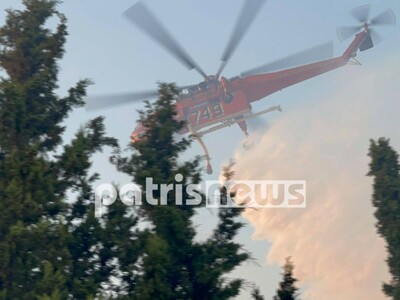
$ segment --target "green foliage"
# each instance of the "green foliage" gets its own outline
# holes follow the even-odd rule
[[[118,152],[112,159],[120,170],[132,176],[135,182],[145,188],[146,178],[151,178],[156,185],[177,183],[175,175],[183,174],[182,193],[175,184],[166,201],[166,205],[151,205],[145,202],[138,208],[139,212],[151,225],[146,237],[139,261],[141,262],[135,293],[132,297],[136,299],[231,299],[238,295],[243,285],[243,280],[239,279],[229,280],[226,276],[236,267],[249,258],[248,254],[242,251],[241,245],[233,241],[238,231],[244,225],[236,220],[240,214],[242,210],[238,209],[220,209],[219,214],[219,223],[211,237],[204,242],[195,242],[195,231],[192,218],[196,210],[204,205],[204,198],[198,206],[176,205],[176,196],[182,194],[183,201],[191,198],[185,188],[190,184],[197,184],[200,180],[199,159],[180,163],[178,159],[180,154],[187,149],[191,141],[187,139],[175,140],[174,136],[181,130],[184,124],[175,119],[176,114],[173,100],[177,92],[175,86],[170,84],[160,84],[160,97],[154,105],[147,104],[146,111],[141,113],[141,122],[147,129],[144,140],[133,145],[134,152],[129,158],[123,157]],[[160,189],[150,195],[160,201]],[[225,173],[228,177],[234,175],[228,168]]]
[[[116,140],[106,137],[102,118],[96,118],[81,128],[69,144],[62,146],[63,123],[74,108],[81,107],[89,81],[83,79],[70,89],[66,97],[59,97],[55,92],[57,88],[58,62],[64,54],[64,45],[67,35],[66,18],[56,10],[57,0],[24,0],[25,10],[9,10],[5,25],[0,28],[0,67],[7,73],[0,81],[0,208],[2,214],[0,221],[0,299],[91,299],[101,294],[103,286],[110,282],[110,276],[119,271],[118,262],[129,267],[136,260],[134,247],[129,242],[134,236],[131,228],[137,224],[137,218],[126,214],[126,209],[116,206],[109,210],[102,220],[94,219],[93,208],[94,199],[91,184],[98,178],[98,174],[90,174],[91,156],[106,146],[116,147]],[[60,21],[53,31],[46,27],[46,21],[57,16]],[[77,201],[66,198],[73,193]],[[119,224],[118,231],[115,224]]]
[[[388,257],[387,261],[390,272],[392,276],[390,283],[385,283],[383,289],[386,295],[396,300],[400,300],[400,167],[398,159],[398,155],[394,149],[390,146],[390,141],[381,137],[378,141],[371,140],[369,155],[371,157],[370,168],[368,175],[374,178],[372,202],[376,208],[375,215],[378,221],[376,225],[379,234],[386,240],[387,244]]]
[[[297,293],[298,289],[294,284],[298,281],[297,280],[293,275],[294,266],[289,256],[286,260],[285,264],[283,267],[283,279],[280,283],[279,285],[279,289],[277,290],[277,294],[278,295],[274,296],[274,300],[294,300],[298,299],[298,297]]]
[[[144,141],[133,145],[134,154],[128,158],[122,157],[117,150],[112,160],[120,170],[131,175],[139,185],[144,186],[149,176],[157,185],[176,183],[178,174],[182,175],[182,192],[175,185],[166,200],[167,206],[145,204],[139,207],[127,207],[119,201],[115,202],[100,219],[94,216],[94,196],[92,186],[99,176],[90,172],[92,155],[107,146],[118,148],[115,139],[106,136],[102,118],[97,118],[83,125],[68,144],[63,144],[64,122],[72,110],[82,106],[89,80],[82,80],[70,89],[66,97],[59,97],[56,93],[58,86],[58,62],[63,56],[67,33],[66,18],[57,12],[57,0],[24,0],[25,10],[9,10],[5,25],[0,28],[0,67],[7,73],[0,81],[0,212],[0,300],[17,299],[164,299],[229,299],[238,295],[243,285],[243,279],[229,279],[227,275],[250,256],[233,240],[243,224],[237,221],[241,209],[220,209],[219,222],[211,237],[204,242],[196,242],[192,219],[197,209],[205,204],[202,196],[198,206],[174,205],[179,194],[184,201],[192,198],[186,187],[200,182],[199,159],[179,163],[179,157],[190,145],[190,139],[175,141],[174,137],[184,124],[175,120],[174,97],[178,90],[172,85],[160,84],[160,97],[154,105],[148,104],[140,120],[148,129]],[[60,20],[54,31],[46,27],[48,19],[56,17]],[[160,190],[151,192],[154,198],[160,200]],[[233,174],[228,168],[225,173],[228,180]],[[144,229],[145,221],[151,225]]]

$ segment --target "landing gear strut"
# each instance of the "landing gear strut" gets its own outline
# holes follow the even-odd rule
[[[204,154],[204,158],[206,161],[206,166],[207,174],[212,174],[213,172],[212,166],[211,166],[209,153],[207,148],[205,144],[200,136],[196,134],[193,135],[193,136],[195,140],[199,143],[202,148],[205,155]]]
[[[242,121],[237,122],[238,125],[244,134],[245,135],[245,139],[246,139],[244,143],[243,144],[243,148],[246,149],[248,148],[248,137],[249,137],[247,124],[245,120],[240,120]]]

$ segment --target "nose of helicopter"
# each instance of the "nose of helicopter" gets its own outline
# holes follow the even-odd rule
[[[136,127],[132,133],[130,137],[132,143],[136,143],[144,140],[145,138],[146,128],[140,123],[138,123]]]
[[[132,143],[136,143],[138,141],[137,136],[137,134],[134,130],[130,136],[130,137]]]

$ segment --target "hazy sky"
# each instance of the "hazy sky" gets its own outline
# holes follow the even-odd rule
[[[89,89],[90,94],[105,94],[129,91],[137,91],[155,88],[158,81],[174,82],[183,85],[199,82],[201,78],[195,71],[188,71],[166,52],[120,15],[137,1],[133,0],[88,0],[80,1],[66,0],[59,8],[68,17],[69,33],[65,57],[61,63],[60,94],[64,94],[66,89],[82,78],[92,78],[96,84]],[[228,78],[248,69],[327,41],[333,40],[335,44],[335,54],[340,55],[352,41],[338,42],[336,28],[343,25],[356,25],[347,12],[351,9],[366,3],[361,0],[270,0],[264,7],[234,55],[224,74]],[[191,0],[147,0],[146,3],[207,73],[212,74],[216,73],[221,55],[242,5],[242,0],[199,1]],[[266,108],[281,103],[284,113],[273,113],[262,118],[271,125],[289,116],[299,118],[311,118],[317,114],[318,102],[335,100],[334,95],[340,95],[337,89],[341,89],[346,82],[357,87],[361,93],[363,76],[358,76],[356,72],[348,72],[346,68],[361,68],[360,72],[372,72],[386,62],[387,68],[396,68],[396,63],[392,66],[387,62],[388,58],[398,61],[400,57],[399,25],[393,28],[377,28],[385,40],[375,48],[357,57],[365,66],[358,67],[348,66],[278,93],[254,105],[254,110]],[[143,107],[139,104],[132,104],[95,113],[86,113],[84,109],[77,110],[68,121],[66,138],[70,138],[81,124],[99,114],[105,115],[108,133],[119,139],[122,145],[127,144],[137,116],[136,110]],[[265,264],[265,255],[271,245],[265,241],[252,241],[251,236],[254,230],[249,226],[240,234],[240,239],[259,261],[260,266],[248,264],[236,273],[260,285],[267,299],[272,296],[279,280],[279,267]],[[238,128],[232,127],[206,137],[215,170],[233,156],[236,149],[241,147],[243,136]],[[117,173],[107,162],[107,154],[96,158],[96,170],[101,173],[104,181],[128,182],[128,178]],[[391,6],[400,19],[400,2],[396,0],[372,0],[372,16]],[[20,0],[1,0],[0,5],[0,23],[4,22],[4,9],[9,7],[20,8]],[[329,120],[335,121],[335,116],[348,108],[343,104],[326,112]],[[195,144],[184,156],[188,158],[201,153],[200,148]],[[200,226],[201,235],[205,236],[210,226],[204,222]],[[286,133],[282,138],[298,138],[298,131]],[[397,130],[392,131],[395,135],[393,139],[400,138]],[[218,177],[217,173],[204,179],[214,179]],[[258,168],[268,168],[268,162]],[[387,78],[388,82],[398,78]]]

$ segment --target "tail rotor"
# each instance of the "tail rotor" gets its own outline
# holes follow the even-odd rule
[[[392,9],[388,9],[386,10],[371,19],[370,16],[371,6],[368,4],[354,9],[350,11],[350,15],[359,23],[359,25],[353,26],[347,26],[338,28],[337,32],[338,36],[341,41],[346,40],[363,30],[369,32],[369,40],[364,47],[360,47],[361,51],[369,49],[383,40],[380,34],[375,30],[374,26],[392,26],[396,25],[396,17]]]

